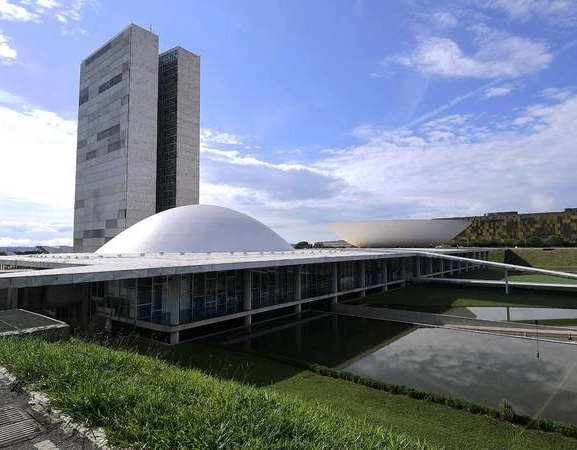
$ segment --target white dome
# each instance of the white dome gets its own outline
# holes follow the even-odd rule
[[[124,253],[194,252],[267,251],[292,250],[293,248],[276,233],[266,226],[252,217],[231,209],[210,205],[190,205],[174,208],[161,212],[140,221],[119,234],[96,251],[101,254]]]
[[[408,220],[376,220],[333,224],[328,226],[341,238],[358,247],[371,247],[375,248],[390,247],[427,247],[442,244],[452,239],[468,227],[472,221],[459,219]]]

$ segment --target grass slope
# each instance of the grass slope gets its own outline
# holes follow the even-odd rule
[[[515,272],[517,273],[509,273],[508,277],[510,281],[533,282],[561,284],[577,284],[577,279],[566,278],[540,274],[532,274]],[[481,280],[504,280],[504,272],[502,269],[490,268],[483,268],[472,271],[453,275],[450,278],[478,279]]]
[[[378,304],[394,306],[427,306],[450,307],[487,306],[547,307],[556,308],[577,308],[577,296],[570,292],[553,292],[528,290],[513,288],[507,295],[503,288],[483,287],[431,285],[420,285],[422,284],[372,295],[363,298],[354,303]]]
[[[265,358],[231,350],[193,343],[186,343],[169,349],[165,348],[164,356],[183,366],[197,368],[223,378],[229,378],[263,387],[272,391],[289,394],[310,404],[327,406],[345,421],[361,417],[374,424],[389,427],[393,431],[448,449],[516,449],[523,450],[552,448],[559,449],[575,449],[577,441],[557,434],[524,429],[498,420],[453,409],[445,406],[377,390],[340,379],[330,378]],[[155,352],[160,348],[156,346],[150,350]]]
[[[105,348],[73,339],[69,342],[51,343],[30,339],[0,339],[0,363],[9,369],[23,384],[45,392],[51,397],[54,406],[89,425],[103,427],[111,443],[122,447],[171,449],[208,448],[252,449],[271,448],[389,448],[393,449],[430,448],[415,440],[363,420],[343,420],[341,415],[324,407],[309,404],[277,393],[211,377],[195,370],[188,370],[163,362],[159,359]]]
[[[573,272],[577,272],[577,248],[556,248],[552,250],[545,250],[541,248],[514,248],[505,252],[505,262],[516,264],[527,265],[533,267],[555,270]]]

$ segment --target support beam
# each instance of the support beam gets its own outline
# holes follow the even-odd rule
[[[366,285],[366,273],[365,261],[357,261],[357,271],[358,287],[364,288]],[[363,290],[359,292],[359,296],[362,297],[366,296],[366,292],[367,291]]]
[[[252,278],[250,269],[244,269],[244,310],[248,311],[252,310]],[[250,314],[244,317],[244,323],[246,327],[252,324],[252,315]]]
[[[173,345],[178,344],[179,342],[179,331],[174,331],[170,333],[170,344]]]
[[[331,292],[336,294],[338,291],[339,282],[338,275],[338,263],[334,262],[332,263],[331,264]],[[338,303],[338,298],[335,294],[335,296],[331,298],[331,304],[335,305],[336,304]]]
[[[7,291],[7,308],[10,309],[17,309],[19,305],[18,304],[18,288],[8,288]]]
[[[423,257],[417,256],[413,258],[415,270],[415,273],[414,273],[416,277],[420,277],[421,273],[421,258]]]
[[[303,266],[299,265],[295,267],[294,284],[294,296],[295,300],[301,300],[302,298],[302,267]]]
[[[505,273],[505,293],[508,294],[509,294],[509,284],[508,275],[508,271],[506,268]]]
[[[180,321],[180,276],[176,275],[171,275],[168,280],[169,285],[168,288],[169,302],[168,306],[169,310],[170,322],[171,325],[179,325]],[[171,344],[172,342],[172,334],[171,336]]]
[[[388,284],[387,286],[388,280],[388,264],[387,259],[383,259],[382,262],[382,278],[383,282],[385,285],[383,289],[384,292],[388,291]]]

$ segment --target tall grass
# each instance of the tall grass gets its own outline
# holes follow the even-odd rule
[[[49,343],[31,338],[0,340],[0,363],[16,376],[21,384],[48,393],[55,407],[90,426],[103,427],[111,444],[124,447],[169,449],[190,448],[248,449],[283,448],[419,449],[430,448],[425,444],[362,420],[345,419],[336,413],[320,406],[314,407],[291,398],[256,388],[214,378],[195,370],[184,370],[155,358],[111,349],[73,339],[67,342]]]

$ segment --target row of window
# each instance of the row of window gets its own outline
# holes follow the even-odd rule
[[[108,143],[107,149],[107,153],[110,153],[118,150],[124,147],[125,145],[125,141],[126,140],[122,139],[109,144]],[[96,149],[86,153],[86,161],[96,158],[98,155],[98,149]]]
[[[114,135],[120,132],[120,123],[109,128],[102,131],[97,134],[97,141],[99,141],[103,139]]]
[[[113,77],[112,78],[101,85],[100,85],[98,90],[99,94],[103,92],[122,81],[122,73],[121,73]]]

